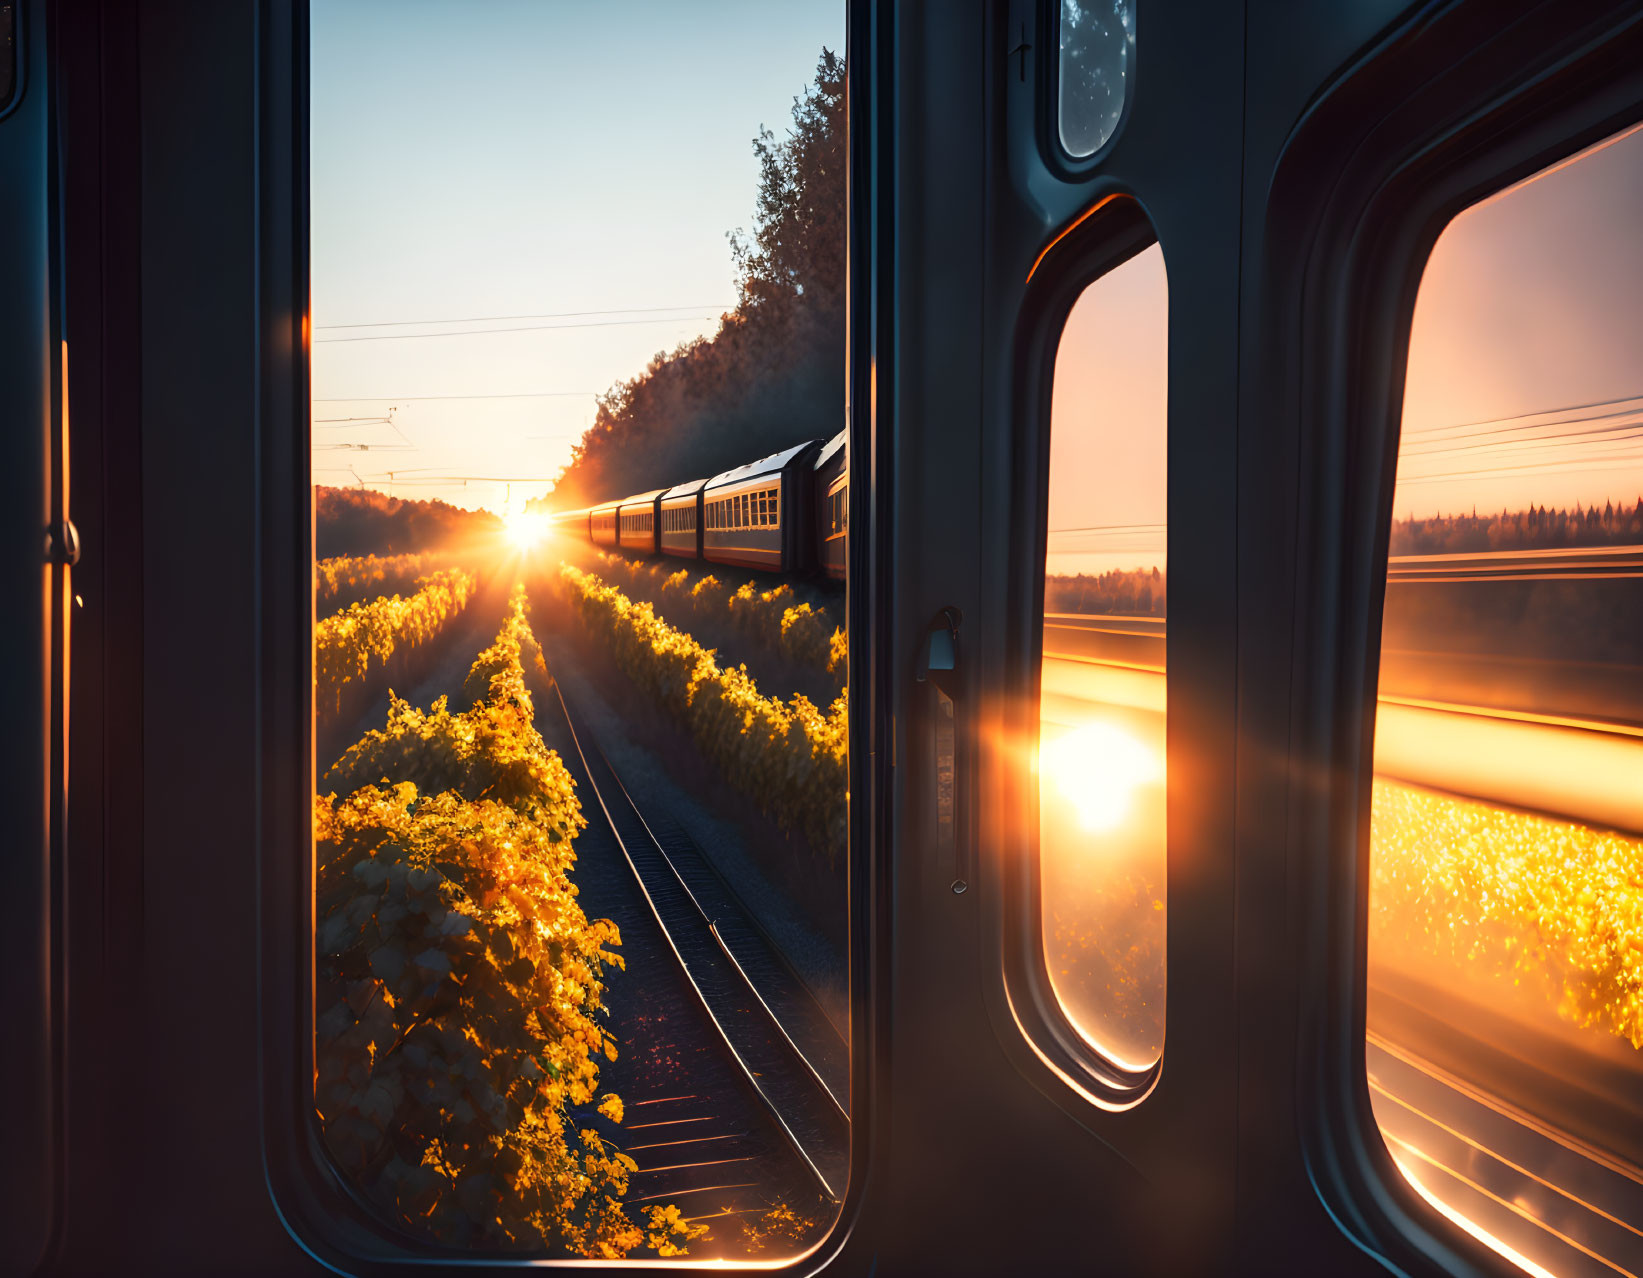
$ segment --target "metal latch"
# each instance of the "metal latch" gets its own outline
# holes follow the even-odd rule
[[[917,673],[917,681],[931,683],[950,699],[955,696],[959,655],[959,629],[963,617],[958,609],[950,606],[942,609],[932,621],[928,629]]]
[[[45,533],[44,554],[46,563],[76,565],[81,557],[81,543],[77,528],[72,520],[64,520],[48,526]]]

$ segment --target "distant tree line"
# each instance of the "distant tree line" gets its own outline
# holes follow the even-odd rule
[[[500,529],[500,521],[490,512],[465,510],[437,500],[404,500],[366,489],[345,489],[321,486],[315,488],[316,558],[417,553],[432,550],[457,550],[467,543]]]
[[[764,127],[752,144],[762,170],[752,232],[730,232],[740,300],[712,336],[692,340],[654,357],[642,373],[611,388],[599,401],[594,422],[577,445],[546,506],[563,509],[707,476],[803,441],[833,435],[844,425],[844,304],[846,277],[846,163],[843,59],[823,49],[812,85],[794,101],[792,129],[783,140]]]
[[[1577,505],[1571,510],[1534,506],[1514,512],[1504,511],[1494,514],[1442,515],[1393,521],[1389,553],[1399,555],[1552,549],[1643,543],[1643,495],[1631,510],[1606,502],[1603,508]]]
[[[1166,577],[1157,567],[1151,569],[1116,570],[1098,574],[1052,575],[1046,578],[1045,609],[1046,613],[1146,616],[1166,617]]]

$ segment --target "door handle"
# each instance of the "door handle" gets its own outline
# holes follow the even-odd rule
[[[956,699],[959,665],[959,629],[963,614],[957,609],[950,606],[942,609],[931,622],[927,630],[918,668],[917,678],[919,682],[930,682],[949,699]]]
[[[956,834],[956,731],[955,708],[960,676],[960,648],[959,633],[962,615],[957,608],[944,607],[927,627],[916,678],[935,689],[933,746],[937,858],[952,869],[953,877],[950,887],[955,896],[967,892],[968,884]]]

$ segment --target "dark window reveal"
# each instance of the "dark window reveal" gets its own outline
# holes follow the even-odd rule
[[[16,82],[16,56],[15,5],[7,0],[0,0],[0,110],[10,104]]]

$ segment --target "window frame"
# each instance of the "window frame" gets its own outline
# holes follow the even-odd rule
[[[256,842],[258,1014],[264,1051],[257,1071],[266,1191],[284,1229],[307,1257],[333,1272],[391,1276],[426,1270],[462,1273],[601,1271],[610,1274],[726,1268],[713,1260],[586,1262],[442,1252],[384,1222],[334,1167],[322,1144],[313,1108],[314,846],[312,823],[314,767],[310,317],[309,312],[309,21],[307,0],[268,0],[244,21],[255,30],[256,82],[246,110],[255,123],[254,185],[257,324],[254,387],[258,649],[253,655],[259,710]],[[858,1250],[875,1120],[869,1054],[857,1047],[851,1053],[852,1132],[849,1180],[826,1233],[798,1257],[731,1265],[732,1270],[811,1274],[849,1250]],[[882,952],[881,921],[870,910],[864,868],[880,854],[864,804],[850,807],[849,990],[853,1042],[864,1042],[877,999],[868,954]],[[886,24],[865,0],[840,0],[851,61],[846,71],[847,115],[864,123],[880,77],[867,64],[885,58]],[[868,297],[863,193],[879,180],[869,164],[868,128],[851,128],[849,140],[848,268],[859,299]],[[868,548],[864,541],[852,555],[847,624],[858,651],[867,645]],[[866,709],[850,715],[850,791],[859,794],[872,765]],[[875,430],[870,398],[857,392],[847,425],[864,458]],[[869,374],[860,342],[846,344],[846,376],[859,388]],[[619,536],[615,505],[591,516],[591,529]],[[865,503],[875,487],[865,472],[856,481]],[[720,501],[720,529],[729,529],[729,499]]]
[[[1375,699],[1404,383],[1416,291],[1436,240],[1454,217],[1484,198],[1643,119],[1643,19],[1615,4],[1568,9],[1545,3],[1506,28],[1485,4],[1454,5],[1411,42],[1409,25],[1393,26],[1323,95],[1278,159],[1272,185],[1270,223],[1306,226],[1310,243],[1259,283],[1282,298],[1265,317],[1283,337],[1268,359],[1289,380],[1270,392],[1296,417],[1296,483],[1309,497],[1299,505],[1298,545],[1314,548],[1296,560],[1286,842],[1297,940],[1296,1128],[1312,1184],[1333,1220],[1354,1242],[1405,1272],[1505,1276],[1524,1272],[1422,1200],[1391,1159],[1370,1106],[1365,1056],[1369,845]]]
[[[1031,371],[1022,380],[1015,415],[1022,461],[1016,477],[1016,509],[1025,514],[1014,530],[1013,560],[1035,564],[1030,581],[1018,581],[1022,611],[1037,619],[1022,654],[1021,686],[1028,691],[1015,728],[1025,748],[1037,749],[1041,695],[1051,424],[1055,363],[1068,316],[1088,287],[1160,241],[1140,203],[1127,195],[1103,196],[1041,256],[1028,287],[1017,344],[1016,367]],[[1139,1107],[1158,1085],[1168,1058],[1168,1035],[1159,1062],[1143,1070],[1130,1070],[1096,1049],[1072,1023],[1055,992],[1047,970],[1040,875],[1040,812],[1036,774],[1018,804],[1023,855],[1010,858],[1004,886],[1001,946],[1004,990],[1016,1021],[1034,1053],[1084,1101],[1110,1113]],[[1166,1010],[1169,982],[1166,956]]]
[[[1117,147],[1125,132],[1133,110],[1142,48],[1142,21],[1147,5],[1140,0],[1133,0],[1135,25],[1126,70],[1126,88],[1120,114],[1107,139],[1088,156],[1074,156],[1063,142],[1060,124],[1060,39],[1062,0],[1047,0],[1039,5],[1036,25],[1038,82],[1043,87],[1038,96],[1036,116],[1040,157],[1052,174],[1069,183],[1087,183]]]

